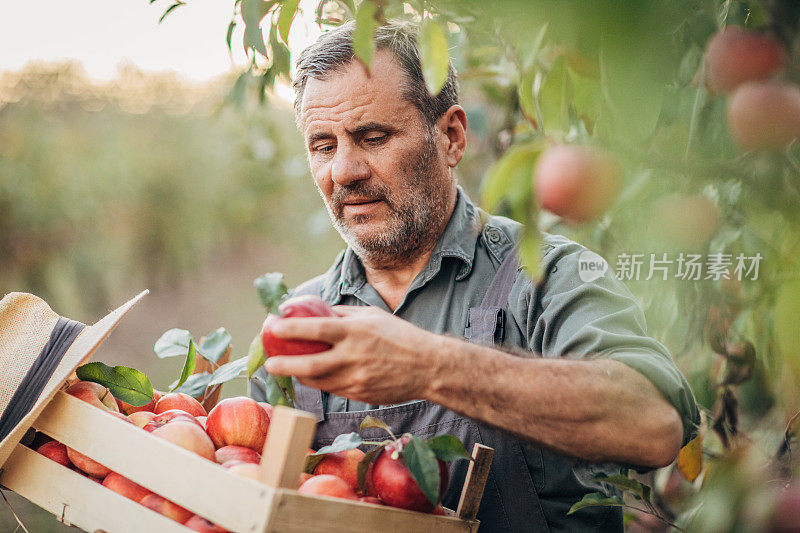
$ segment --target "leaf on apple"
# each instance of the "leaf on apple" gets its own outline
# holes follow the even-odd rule
[[[573,505],[567,513],[568,516],[586,507],[599,506],[612,506],[621,507],[625,505],[622,499],[617,496],[608,496],[601,492],[594,492],[585,495],[581,500]]]
[[[626,492],[633,494],[638,499],[650,502],[651,488],[647,485],[645,485],[636,480],[631,478],[624,474],[608,475],[602,474],[598,474],[594,476],[595,481],[611,484]]]
[[[216,363],[225,353],[229,347],[232,340],[231,336],[224,327],[220,327],[208,335],[198,350],[201,356],[210,361]]]
[[[260,368],[261,368],[266,361],[266,356],[263,350],[263,347],[260,335],[256,335],[249,346],[247,358],[248,359],[247,370],[248,377],[253,377],[254,373]]]
[[[185,382],[193,372],[196,365],[197,358],[197,354],[194,342],[190,338],[188,346],[188,350],[180,378],[175,386],[169,392],[173,392]]]
[[[212,374],[208,372],[203,372],[201,373],[193,374],[181,385],[176,387],[177,381],[173,382],[170,386],[172,392],[178,392],[187,394],[193,397],[197,397],[205,393],[206,390],[212,377]]]
[[[471,457],[461,441],[456,437],[452,435],[439,435],[427,441],[428,446],[431,448],[438,459],[443,461],[448,462],[458,459],[470,459]]]
[[[156,341],[154,348],[156,355],[160,358],[165,358],[179,356],[185,356],[188,352],[190,343],[192,339],[190,332],[183,329],[174,328],[167,331]]]
[[[335,439],[332,444],[323,447],[318,450],[315,455],[321,455],[343,451],[344,451],[356,448],[363,444],[363,438],[357,433],[354,432],[350,433],[338,435]]]
[[[109,366],[101,362],[92,362],[79,366],[75,371],[80,380],[98,383],[109,389],[114,397],[133,406],[138,407],[148,404],[153,398],[153,387],[148,377],[143,373],[133,368],[122,366]]]
[[[227,382],[233,379],[246,369],[249,361],[249,357],[242,357],[221,366],[214,372],[208,385],[211,386]]]
[[[374,448],[365,454],[359,462],[357,466],[357,480],[359,489],[362,493],[366,493],[366,476],[370,465],[375,459],[384,449],[384,445],[381,445]]]
[[[401,454],[405,465],[420,488],[430,502],[434,505],[438,504],[439,497],[440,475],[438,462],[436,456],[430,446],[422,439],[415,436],[411,436],[408,442],[403,448]]]
[[[383,421],[369,415],[364,418],[364,419],[360,425],[360,431],[371,427],[376,428],[383,429],[391,435],[393,435],[391,428]]]
[[[269,313],[278,313],[278,306],[285,298],[288,292],[287,288],[283,281],[283,273],[267,273],[254,280],[254,284],[258,292],[261,302]]]

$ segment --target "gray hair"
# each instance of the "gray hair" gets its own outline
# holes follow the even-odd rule
[[[418,34],[416,27],[406,22],[392,20],[377,28],[374,37],[376,51],[387,49],[391,50],[405,72],[407,80],[403,89],[403,98],[416,107],[422,114],[428,126],[432,127],[441,116],[453,105],[458,104],[458,86],[455,69],[449,61],[448,66],[448,74],[443,87],[437,95],[431,95],[427,88],[423,75],[419,49],[417,44]],[[351,63],[355,58],[352,46],[352,39],[355,26],[354,21],[349,21],[341,26],[322,35],[302,52],[296,62],[296,74],[293,86],[295,93],[295,113],[299,119],[304,91],[309,77],[322,80]]]

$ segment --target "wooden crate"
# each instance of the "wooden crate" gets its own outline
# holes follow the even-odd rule
[[[322,531],[331,532],[419,531],[456,532],[476,532],[479,524],[475,519],[492,454],[492,449],[477,445],[462,494],[458,511],[451,516],[437,516],[347,500],[300,494],[295,490],[315,428],[315,421],[311,414],[283,407],[275,408],[263,454],[261,482],[235,475],[220,466],[174,444],[157,438],[60,390],[32,426],[160,495],[232,531],[241,533]],[[185,532],[189,529],[108,489],[100,484],[19,444],[0,471],[0,483],[55,515],[58,520],[94,532]]]

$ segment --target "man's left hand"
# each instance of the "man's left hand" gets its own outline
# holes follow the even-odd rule
[[[331,349],[317,354],[298,356],[271,356],[264,366],[272,374],[296,377],[302,384],[354,400],[377,405],[387,405],[424,397],[428,380],[432,375],[434,348],[439,337],[378,308],[354,306],[334,306],[338,318],[284,318],[274,324],[273,331],[276,336],[288,339],[299,339],[324,342],[332,345]]]

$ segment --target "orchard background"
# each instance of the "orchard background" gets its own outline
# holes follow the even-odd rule
[[[701,436],[683,451],[676,464],[654,472],[610,479],[624,491],[624,500],[598,494],[588,503],[625,506],[628,530],[666,530],[669,526],[695,531],[779,530],[783,519],[800,526],[800,490],[795,438],[800,403],[800,145],[800,4],[792,0],[542,1],[325,1],[299,5],[297,0],[236,0],[228,33],[219,37],[219,46],[247,52],[247,71],[201,83],[127,67],[110,83],[89,79],[78,64],[34,65],[0,76],[0,291],[26,290],[44,297],[63,315],[90,320],[144,286],[153,292],[106,343],[104,361],[138,367],[149,375],[156,387],[165,388],[178,372],[177,364],[155,358],[151,346],[164,330],[181,326],[200,336],[222,325],[233,335],[235,355],[242,355],[264,316],[251,281],[265,271],[286,271],[289,286],[325,270],[342,243],[332,229],[308,174],[301,137],[295,128],[290,103],[276,90],[291,79],[290,35],[302,18],[312,16],[323,30],[356,18],[355,52],[368,66],[372,31],[381,20],[400,16],[420,25],[424,73],[432,92],[440,88],[449,56],[457,69],[469,124],[467,157],[458,167],[459,182],[486,208],[528,224],[521,251],[531,273],[538,277],[538,229],[565,234],[599,253],[632,290],[645,309],[650,334],[666,344],[690,382],[705,416]],[[608,160],[615,183],[587,181],[580,191],[614,199],[608,209],[579,224],[538,209],[549,191],[532,186],[541,154],[555,144],[566,144]],[[32,531],[68,529],[12,496],[11,503]],[[161,0],[153,6],[153,24],[184,16],[194,2]],[[222,396],[244,393],[243,379],[227,382]],[[687,270],[689,257],[701,258],[701,274]],[[2,512],[0,528],[11,530],[11,512]]]

